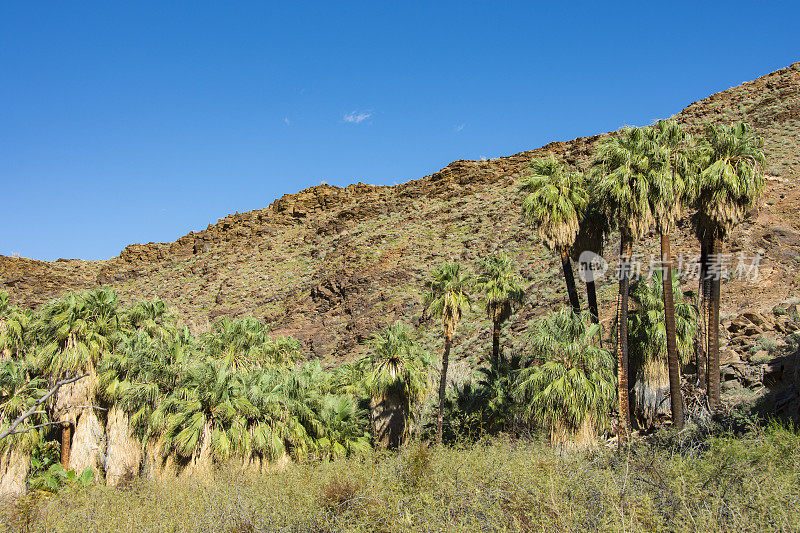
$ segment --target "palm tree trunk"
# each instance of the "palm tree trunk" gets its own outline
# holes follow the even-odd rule
[[[621,258],[619,291],[617,313],[617,348],[618,376],[619,424],[619,441],[620,445],[627,440],[630,426],[630,413],[628,371],[628,301],[629,279],[629,267],[632,254],[632,243],[629,238],[622,236],[621,241]]]
[[[560,250],[561,261],[567,289],[571,306],[576,314],[580,313],[580,305],[572,269],[571,260],[568,253],[568,249],[563,246]]]
[[[61,465],[65,470],[69,470],[69,463],[71,439],[71,431],[72,427],[71,422],[67,421],[61,422]]]
[[[670,399],[673,424],[675,428],[682,429],[684,425],[684,408],[681,387],[681,364],[677,352],[673,294],[672,263],[670,245],[670,237],[668,232],[661,232],[661,250],[663,270],[662,284],[665,315],[665,323],[670,390]]]
[[[596,293],[596,287],[594,279],[589,279],[586,283],[588,304],[591,316],[592,322],[596,324],[599,323],[599,312]]]
[[[708,270],[708,245],[705,238],[701,238],[700,266],[699,271],[698,298],[699,336],[699,341],[696,346],[697,362],[697,378],[701,391],[707,391],[707,312],[708,298],[710,290],[710,284],[706,278]]]
[[[500,347],[500,341],[501,323],[497,320],[493,320],[493,333],[492,356],[492,364],[495,365],[499,362]]]
[[[442,444],[443,432],[443,414],[446,395],[447,372],[449,363],[449,355],[451,346],[452,336],[451,332],[445,332],[445,342],[439,388],[439,403],[437,415],[437,421],[436,436],[438,444]]]
[[[711,290],[708,307],[708,394],[710,406],[712,411],[720,407],[720,378],[719,355],[719,320],[721,283],[720,256],[722,244],[718,230],[714,232],[711,257],[715,262],[716,267],[710,280]]]

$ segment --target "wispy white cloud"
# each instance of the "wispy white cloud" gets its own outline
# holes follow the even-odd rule
[[[343,120],[348,123],[358,124],[368,119],[372,116],[372,112],[362,112],[354,111],[344,115]]]
[[[454,126],[454,131],[457,133],[461,132],[466,126],[466,123],[461,123],[461,124]]]
[[[288,117],[284,117],[283,119],[284,123],[288,126],[291,125],[291,121],[290,120]]]

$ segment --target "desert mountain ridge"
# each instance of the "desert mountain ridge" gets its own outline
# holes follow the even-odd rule
[[[425,275],[431,267],[445,259],[459,259],[468,264],[488,252],[501,248],[511,255],[528,284],[527,303],[508,324],[513,331],[522,331],[530,319],[565,302],[559,263],[521,219],[516,183],[532,157],[551,153],[575,168],[587,167],[597,142],[608,133],[548,145],[513,155],[482,161],[459,160],[428,176],[395,186],[376,186],[360,183],[342,187],[321,185],[279,198],[266,208],[227,216],[201,232],[192,232],[171,243],[131,244],[115,258],[100,261],[60,260],[51,262],[0,256],[0,284],[16,304],[31,307],[70,291],[108,285],[127,303],[143,298],[160,298],[194,327],[201,328],[216,317],[251,315],[269,322],[276,333],[295,336],[302,341],[309,356],[336,360],[347,359],[363,352],[365,340],[394,320],[401,319],[418,324],[421,319],[420,288]],[[733,316],[745,310],[758,311],[800,295],[800,70],[800,62],[695,102],[673,117],[698,133],[706,122],[749,121],[764,139],[767,159],[767,190],[758,214],[739,226],[729,238],[725,253],[763,254],[758,283],[733,280],[723,285],[723,314]],[[473,320],[465,320],[459,332],[460,341],[455,355],[465,361],[479,357],[490,343],[489,329],[480,305],[475,305]],[[673,244],[675,254],[697,255],[699,246],[683,223]],[[610,281],[600,287],[601,318],[608,320],[616,289]],[[645,257],[657,251],[655,235],[635,247]],[[611,262],[619,246],[613,240],[606,245],[606,256]]]

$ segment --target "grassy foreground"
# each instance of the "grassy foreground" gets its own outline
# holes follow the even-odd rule
[[[162,482],[141,480],[121,490],[103,487],[67,488],[52,497],[31,495],[3,508],[2,521],[8,531],[221,531],[240,532],[271,531],[655,531],[800,531],[800,433],[777,426],[749,431],[744,437],[708,436],[697,430],[639,445],[624,453],[609,450],[563,455],[540,443],[499,439],[462,448],[429,449],[424,445],[411,445],[398,454],[375,454],[366,458],[292,465],[264,476],[246,476],[232,466],[218,473],[212,483],[193,480]]]

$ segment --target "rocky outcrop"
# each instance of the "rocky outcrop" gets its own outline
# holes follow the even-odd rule
[[[798,310],[800,298],[792,298],[777,305],[765,312],[746,311],[722,323],[731,338],[721,352],[721,368],[722,387],[729,395],[746,390],[763,396],[762,408],[772,415],[786,416],[796,421],[800,420],[800,314]]]

